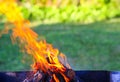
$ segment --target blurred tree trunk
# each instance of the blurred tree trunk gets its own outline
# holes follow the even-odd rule
[[[77,6],[80,6],[80,0],[77,0]]]

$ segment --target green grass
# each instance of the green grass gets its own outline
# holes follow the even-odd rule
[[[48,41],[46,42],[53,44],[54,47],[57,48],[67,56],[68,60],[68,61],[73,69],[78,70],[119,70],[120,68],[120,63],[119,65],[120,57],[120,19],[114,19],[110,20],[98,22],[97,22],[89,24],[76,24],[70,23],[64,24],[66,23],[48,24],[41,24],[33,27],[32,29],[39,34],[39,38],[44,38]],[[7,70],[11,71],[22,70],[29,70],[30,68],[31,59],[29,55],[23,54],[18,50],[20,50],[17,45],[12,45],[9,35],[11,33],[3,35],[0,39],[0,70],[2,71]],[[0,24],[1,27],[0,28],[3,27],[3,26],[4,25]],[[22,60],[26,61],[23,64]]]

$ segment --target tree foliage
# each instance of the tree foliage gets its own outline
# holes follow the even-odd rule
[[[23,15],[26,19],[28,19],[32,21],[51,22],[81,22],[83,22],[82,23],[98,21],[104,20],[120,16],[120,11],[119,0],[18,0],[19,5]]]

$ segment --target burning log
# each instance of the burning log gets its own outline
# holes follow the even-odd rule
[[[53,72],[49,71],[48,73],[44,73],[39,70],[39,72],[38,70],[35,74],[34,72],[30,72],[30,73],[26,75],[26,80],[25,78],[23,82],[55,82],[54,78],[55,80],[55,78],[58,79],[59,82],[66,82],[65,78],[64,78],[63,74],[62,74],[58,72]],[[70,82],[74,82],[73,81],[75,82],[75,72],[71,69],[67,69],[64,74],[65,75],[69,78]]]
[[[52,80],[52,77],[47,74],[46,74],[39,72],[35,73],[32,71],[24,71],[20,72],[0,72],[0,82],[54,82],[56,81]],[[110,82],[110,73],[112,72],[106,71],[75,71],[75,77],[71,80],[68,82]],[[63,77],[61,75],[57,74],[56,73],[56,78],[57,76],[59,80],[60,78],[60,81],[58,82],[65,82]],[[43,75],[42,76],[42,79],[41,76],[39,74]]]

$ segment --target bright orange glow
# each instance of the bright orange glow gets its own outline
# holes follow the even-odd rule
[[[65,62],[63,62],[61,63],[58,57],[59,56],[64,59],[65,57],[62,53],[62,55],[58,55],[60,54],[58,49],[52,48],[54,47],[50,44],[46,43],[46,41],[39,41],[37,40],[38,36],[37,33],[36,33],[29,28],[30,22],[24,19],[15,1],[16,0],[0,0],[0,12],[4,14],[7,17],[8,21],[9,22],[10,22],[15,26],[12,30],[13,32],[11,38],[14,44],[14,42],[19,42],[20,48],[21,46],[22,50],[28,54],[30,54],[34,59],[34,64],[31,66],[36,70],[40,70],[44,72],[45,73],[49,71],[50,70],[52,72],[60,72],[62,76],[63,76],[66,81],[67,82],[70,80],[64,75],[64,73],[66,70],[66,69],[63,63]],[[59,82],[58,78],[53,74],[54,80],[57,82]],[[69,67],[68,63],[66,67]]]
[[[60,82],[58,78],[57,78],[55,74],[53,74],[53,79],[54,77],[55,82]]]

